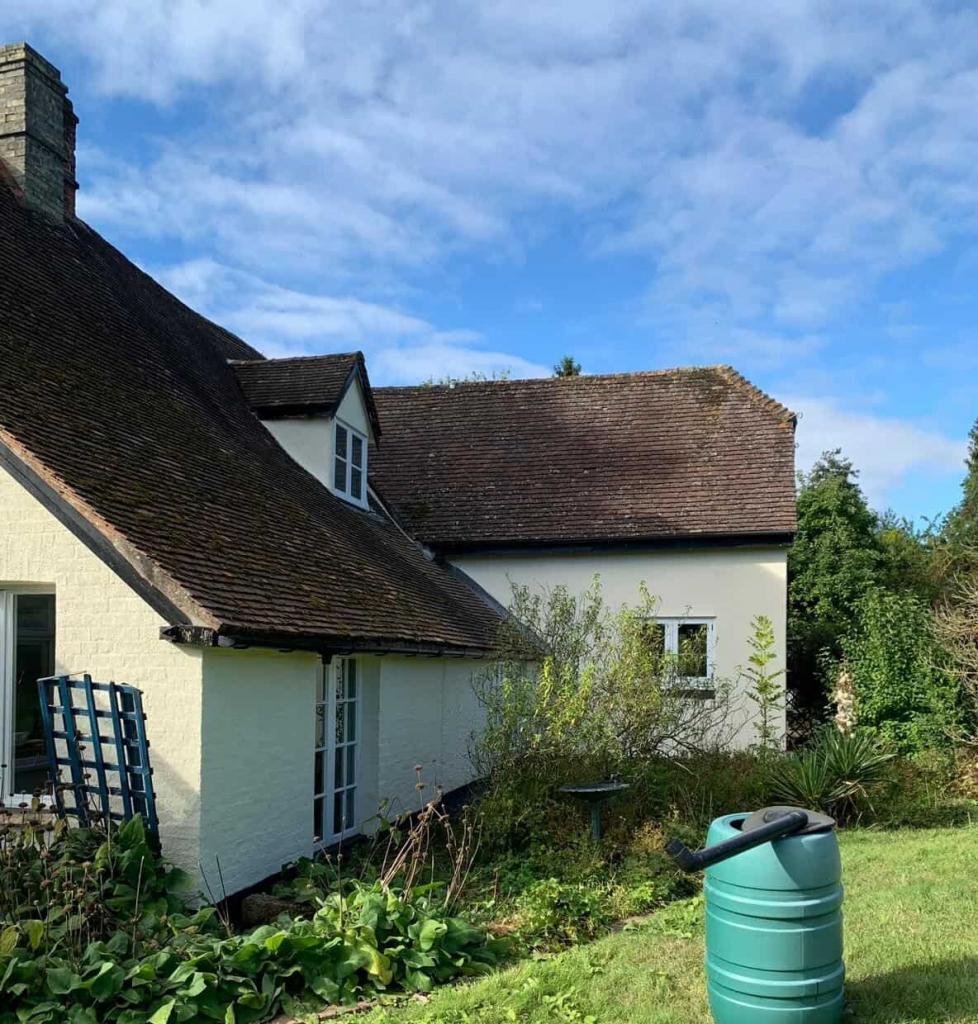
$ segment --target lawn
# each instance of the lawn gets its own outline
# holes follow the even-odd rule
[[[978,1021],[978,827],[896,832],[854,831],[842,836],[845,886],[847,992],[853,1020],[873,1024],[924,1024]],[[562,1024],[617,1024],[707,1024],[709,1017],[702,978],[701,911],[697,901],[674,905],[646,920],[591,945],[574,948],[552,959],[525,962],[473,984],[440,990],[425,1004],[373,1011],[362,1019],[371,1024]]]

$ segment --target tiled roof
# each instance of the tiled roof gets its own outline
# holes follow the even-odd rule
[[[287,415],[334,414],[355,375],[360,375],[365,401],[377,436],[380,431],[363,356],[360,352],[272,359],[236,360],[232,364],[245,397],[253,409],[264,419]]]
[[[542,544],[616,543],[689,538],[740,538],[790,534],[795,528],[794,415],[726,366],[613,375],[469,383],[373,390],[386,435],[371,464],[378,486],[419,538],[431,546],[450,548]]]
[[[484,649],[493,641],[498,615],[457,575],[432,561],[390,521],[337,499],[285,454],[248,407],[228,360],[258,358],[255,349],[189,310],[80,221],[54,225],[24,210],[8,190],[0,187],[0,438],[5,462],[24,468],[108,546],[191,622],[237,636],[327,643],[346,638],[371,649]]]

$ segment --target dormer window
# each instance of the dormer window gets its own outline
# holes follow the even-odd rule
[[[333,491],[357,504],[366,506],[367,452],[367,440],[364,435],[343,423],[334,421],[334,452]]]

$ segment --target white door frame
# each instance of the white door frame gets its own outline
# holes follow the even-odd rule
[[[317,712],[325,704],[325,746],[320,746],[317,738],[315,752],[323,755],[323,777],[315,779],[314,800],[322,800],[322,835],[316,838],[317,846],[322,848],[331,846],[360,832],[361,771],[362,685],[359,661],[351,657],[333,657],[329,663],[320,666],[322,686],[317,696]],[[353,820],[344,822],[346,827],[338,831],[334,829],[334,804],[338,789],[345,794],[351,788],[354,794]],[[337,745],[337,717],[338,703],[350,707],[352,714],[343,724],[352,723],[352,730],[344,728],[344,740]],[[344,772],[344,784],[338,788],[336,784],[336,757],[338,749],[342,751],[342,764]],[[347,666],[354,666],[354,697],[347,697],[346,678]],[[353,784],[348,784],[347,767],[350,763],[347,752],[352,747]],[[339,703],[337,697],[338,683],[344,682],[344,696]],[[325,703],[319,699],[320,695],[325,696]],[[348,739],[351,731],[354,739]]]
[[[33,794],[13,792],[15,776],[15,760],[16,634],[16,601],[18,596],[24,594],[55,594],[54,588],[48,585],[18,584],[0,588],[0,765],[5,765],[0,782],[0,796],[9,806],[32,801]]]

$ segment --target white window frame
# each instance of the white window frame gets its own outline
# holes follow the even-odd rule
[[[362,717],[362,683],[360,663],[355,658],[335,657],[322,666],[317,687],[315,710],[316,732],[314,739],[314,765],[313,826],[314,846],[325,849],[361,832],[361,749]],[[354,794],[353,821],[345,820],[343,830],[333,830],[335,797],[338,792],[345,794],[352,789]],[[338,705],[352,705],[353,740],[346,731],[343,743],[336,743],[336,728]],[[344,785],[337,787],[335,765],[337,750],[343,750],[344,765],[348,765],[347,750],[353,747],[353,784],[349,783],[348,773],[344,779]],[[346,675],[349,664],[355,667],[355,696],[351,699],[345,696],[337,701],[337,684],[342,678],[346,695]],[[316,835],[315,816],[315,803],[323,800],[322,817],[322,835]],[[321,715],[325,725],[325,735],[321,744],[318,735],[318,723]],[[321,770],[317,770],[316,755],[322,755],[323,765]]]
[[[332,446],[329,481],[331,491],[349,502],[364,508],[368,506],[367,484],[368,468],[368,438],[364,434],[341,419],[334,418],[332,430]],[[361,470],[361,493],[359,498],[351,492],[353,468]],[[354,438],[361,442],[361,454],[362,464],[356,467],[353,461]],[[341,487],[337,482],[336,473],[338,460],[344,463],[344,475]],[[341,453],[337,434],[340,429],[346,432],[346,443]]]
[[[677,676],[677,683],[683,687],[707,689],[713,687],[716,668],[715,657],[715,618],[703,616],[687,616],[675,617],[664,616],[653,619],[654,624],[664,626],[664,650],[667,655],[679,657],[679,628],[684,625],[705,626],[707,630],[707,647],[706,651],[707,671],[706,676]]]
[[[0,586],[0,763],[8,766],[2,772],[0,783],[0,797],[9,807],[32,802],[33,793],[20,793],[13,790],[16,772],[15,760],[16,636],[16,600],[19,595],[46,595],[55,596],[55,589],[48,585],[17,584]],[[51,804],[51,797],[42,797],[42,803]],[[55,660],[57,657],[57,637],[55,637]]]

